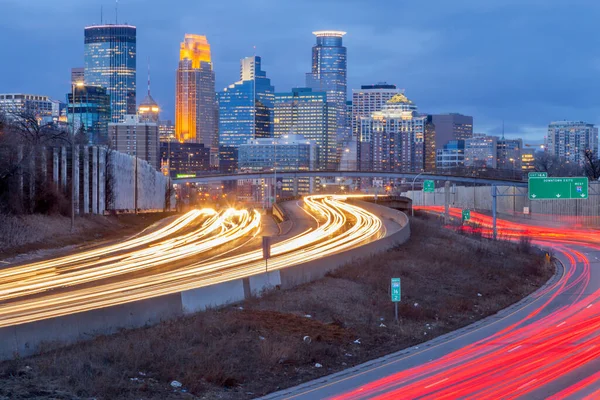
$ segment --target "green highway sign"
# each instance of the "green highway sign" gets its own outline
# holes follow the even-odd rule
[[[435,190],[435,182],[432,180],[424,180],[423,185],[423,192],[434,192]]]
[[[528,179],[528,191],[530,200],[541,200],[584,199],[588,199],[588,177],[577,177],[571,178],[565,177],[559,178],[537,177],[533,177]]]
[[[401,296],[401,282],[400,278],[391,278],[391,298],[392,302],[400,302]]]
[[[528,175],[529,178],[533,178],[540,177],[546,178],[548,176],[547,172],[529,172]]]
[[[465,221],[469,221],[470,219],[470,210],[468,209],[463,209],[462,212],[462,220]]]

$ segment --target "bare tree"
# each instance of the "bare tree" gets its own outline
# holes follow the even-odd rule
[[[534,166],[536,171],[541,172],[547,172],[549,176],[580,176],[582,173],[582,169],[578,164],[570,162],[547,152],[539,152],[535,154]]]
[[[587,149],[584,153],[585,167],[584,165],[585,173],[591,181],[594,181],[600,180],[600,162],[596,153],[592,149]]]

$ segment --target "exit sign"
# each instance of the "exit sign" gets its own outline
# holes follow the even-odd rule
[[[528,178],[542,177],[546,178],[548,176],[547,172],[529,172],[528,174]]]
[[[423,185],[423,192],[434,192],[435,190],[435,182],[432,180],[424,180]]]
[[[400,302],[401,300],[401,282],[400,278],[391,278],[391,298],[392,302]]]
[[[556,178],[533,177],[528,179],[528,184],[529,200],[552,200],[575,199],[588,199],[588,177],[580,177],[570,178],[568,177]]]

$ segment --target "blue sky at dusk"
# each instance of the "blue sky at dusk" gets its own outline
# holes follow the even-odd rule
[[[310,70],[311,47],[315,41],[312,31],[326,29],[347,30],[344,42],[348,50],[348,90],[384,80],[406,89],[406,95],[425,113],[458,112],[474,116],[476,132],[500,134],[504,118],[507,136],[519,136],[531,141],[542,139],[549,121],[567,119],[600,123],[600,36],[597,26],[600,15],[600,2],[577,0],[434,0],[411,1],[401,0],[225,0],[119,0],[119,22],[137,25],[138,73],[138,101],[144,97],[146,90],[146,59],[150,58],[152,74],[152,94],[163,109],[163,117],[172,119],[174,112],[174,89],[179,47],[185,33],[205,34],[211,44],[218,91],[239,79],[239,59],[253,54],[253,45],[263,60],[263,66],[278,92],[304,85],[304,74]],[[70,67],[83,66],[83,26],[100,23],[100,7],[104,5],[104,22],[115,22],[114,2],[109,0],[0,0],[0,48],[3,54],[0,64],[0,92],[21,92],[43,94],[62,100],[70,87]]]

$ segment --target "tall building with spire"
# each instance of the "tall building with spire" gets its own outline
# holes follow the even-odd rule
[[[218,165],[218,113],[215,89],[215,76],[211,59],[210,45],[205,36],[200,35],[186,34],[180,46],[180,59],[176,77],[176,99],[175,130],[176,138],[181,142],[190,142],[203,144],[206,148],[210,148],[212,165]]]
[[[316,92],[325,92],[327,95],[327,100],[336,108],[337,138],[340,143],[348,140],[351,135],[351,128],[347,126],[347,109],[346,105],[347,95],[347,51],[342,42],[342,37],[347,33],[340,31],[317,31],[312,33],[317,37],[317,44],[312,47],[312,65],[311,72],[306,75],[306,86]]]
[[[110,98],[111,122],[117,123],[123,121],[126,114],[136,114],[136,26],[113,24],[95,25],[86,27],[84,33],[85,38],[84,53],[84,79],[86,85],[105,87]]]
[[[140,104],[138,108],[138,114],[140,122],[150,122],[158,124],[160,119],[159,117],[160,109],[158,105],[151,95],[150,88],[150,68],[148,65],[148,73],[147,94],[143,101]]]

